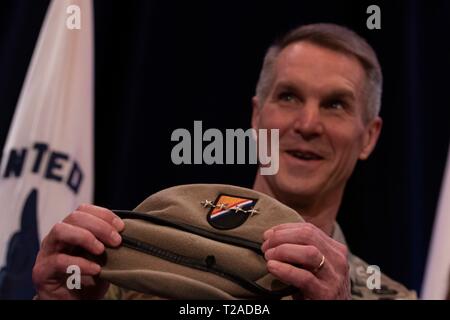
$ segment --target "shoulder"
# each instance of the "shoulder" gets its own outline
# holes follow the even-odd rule
[[[416,292],[408,289],[403,285],[397,282],[380,272],[380,269],[376,266],[372,266],[356,256],[350,253],[348,258],[350,269],[351,287],[353,299],[376,300],[402,300],[417,299]]]

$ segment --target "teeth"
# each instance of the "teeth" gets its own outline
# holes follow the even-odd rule
[[[305,160],[320,159],[317,156],[309,153],[295,152],[291,152],[291,154],[298,158],[300,158]]]

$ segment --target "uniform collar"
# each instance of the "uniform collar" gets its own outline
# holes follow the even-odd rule
[[[347,243],[344,235],[342,230],[337,222],[335,222],[334,227],[332,234],[332,238],[337,241],[347,246]]]

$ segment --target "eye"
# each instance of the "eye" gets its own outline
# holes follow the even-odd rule
[[[337,110],[344,109],[345,107],[345,102],[344,102],[341,100],[331,100],[325,104],[326,108],[331,109]]]
[[[278,97],[279,100],[287,102],[291,102],[295,100],[295,95],[291,92],[283,92],[279,94]]]

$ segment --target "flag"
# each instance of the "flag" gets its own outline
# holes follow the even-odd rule
[[[93,184],[93,11],[91,0],[53,0],[50,4],[32,57],[3,150],[0,165],[0,299],[25,299],[32,298],[34,291],[31,280],[31,273],[40,242],[56,222],[60,221],[81,203],[92,202]]]
[[[439,202],[435,220],[426,269],[421,295],[423,299],[450,299],[450,211],[450,149],[449,149],[445,173],[443,180]]]

